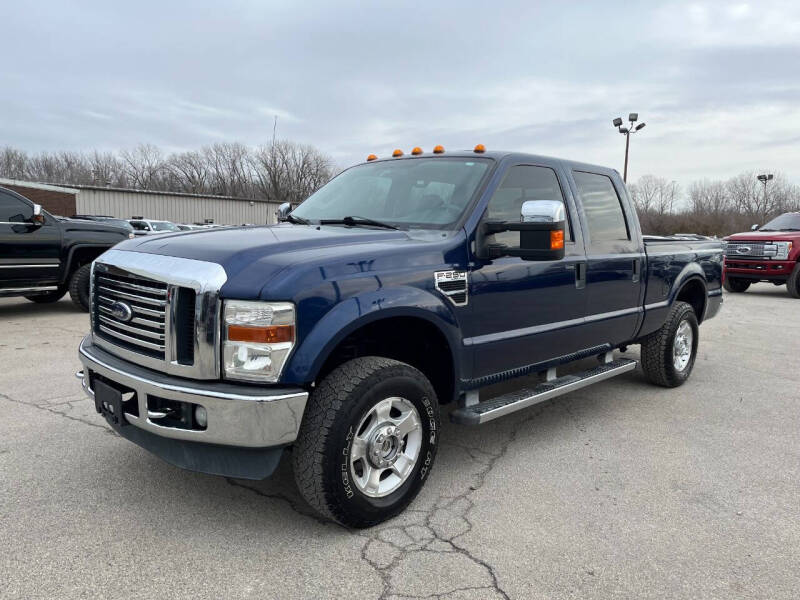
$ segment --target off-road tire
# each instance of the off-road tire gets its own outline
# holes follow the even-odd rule
[[[676,387],[681,385],[689,378],[695,362],[699,338],[699,329],[697,319],[692,307],[689,303],[679,301],[674,303],[662,327],[641,341],[641,363],[645,375],[650,382],[663,387]],[[679,371],[675,367],[673,359],[673,344],[679,325],[684,321],[688,321],[693,335],[691,357],[686,367]]]
[[[733,278],[729,277],[725,279],[723,286],[728,292],[735,293],[744,293],[750,286],[752,282],[745,280],[738,278]]]
[[[26,299],[37,304],[45,304],[57,302],[59,300],[67,293],[67,286],[60,286],[57,290],[44,294],[25,296]]]
[[[432,385],[420,371],[405,363],[382,357],[361,357],[346,362],[327,375],[311,394],[293,450],[293,466],[295,479],[300,492],[307,502],[322,515],[349,527],[362,528],[373,526],[398,514],[415,498],[431,471],[437,450],[440,425],[438,402]],[[351,479],[350,452],[354,430],[375,403],[389,397],[402,397],[411,402],[418,411],[422,434],[422,442],[417,460],[410,475],[395,491],[382,498],[372,498],[362,493]]]
[[[796,299],[800,299],[800,263],[798,263],[793,270],[787,282],[787,288],[788,292],[791,297]]]
[[[71,299],[75,305],[87,312],[90,310],[90,285],[91,263],[88,263],[81,266],[73,272],[69,282],[69,291]]]

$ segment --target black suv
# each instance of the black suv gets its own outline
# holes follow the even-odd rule
[[[74,303],[85,310],[89,309],[89,292],[90,268],[93,260],[120,241],[134,237],[129,229],[95,221],[66,219],[54,217],[26,198],[10,190],[0,187],[0,296],[23,296],[36,303],[48,303],[58,301],[68,290]]]

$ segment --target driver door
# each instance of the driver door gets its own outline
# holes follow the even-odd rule
[[[519,164],[510,167],[489,202],[484,220],[520,221],[522,203],[529,200],[555,200],[565,204],[567,219],[565,235],[565,258],[552,261],[533,261],[507,256],[491,260],[474,259],[476,266],[470,274],[470,299],[472,314],[463,342],[473,348],[475,378],[523,367],[583,349],[580,334],[586,310],[586,290],[580,274],[585,274],[586,257],[579,229],[571,225],[578,222],[569,186],[560,170],[549,166]],[[519,247],[519,232],[495,233],[495,242]]]
[[[44,225],[32,224],[33,204],[16,194],[0,190],[0,287],[17,288],[28,287],[32,284],[37,285],[57,280],[59,275],[61,238],[60,229],[52,217],[46,214]]]

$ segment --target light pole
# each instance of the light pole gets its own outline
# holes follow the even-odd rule
[[[767,186],[768,182],[774,178],[774,175],[770,173],[771,174],[761,174],[757,176],[757,179],[763,184],[764,188],[763,204],[764,210],[762,217],[762,220],[766,218],[767,206],[768,208],[767,199]]]
[[[634,126],[634,124],[638,119],[638,113],[630,113],[628,118],[630,122],[629,127],[622,127],[623,122],[622,118],[617,118],[613,120],[614,127],[618,128],[618,131],[626,137],[624,172],[623,179],[625,183],[627,179],[628,159],[630,135],[639,131],[647,125],[643,122]]]

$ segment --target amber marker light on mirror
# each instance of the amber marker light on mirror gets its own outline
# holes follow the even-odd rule
[[[294,325],[282,325],[263,327],[256,327],[236,325],[229,325],[227,328],[227,336],[229,341],[260,343],[267,343],[271,344],[275,343],[290,342],[294,341]]]
[[[486,150],[485,145],[481,144],[477,144],[474,148],[474,152],[477,153],[484,153]]]
[[[366,159],[368,161],[373,161],[378,159],[377,155],[373,154],[369,154]]]
[[[564,248],[564,230],[554,230],[550,232],[550,250],[558,250]]]
[[[403,156],[404,152],[400,149],[395,149],[392,154],[393,157],[399,157]]]
[[[418,155],[423,153],[423,151],[420,147],[416,147],[412,149],[411,154],[414,155]]]
[[[443,146],[441,145],[436,145],[433,150],[433,153],[438,154],[444,153],[445,150]]]

